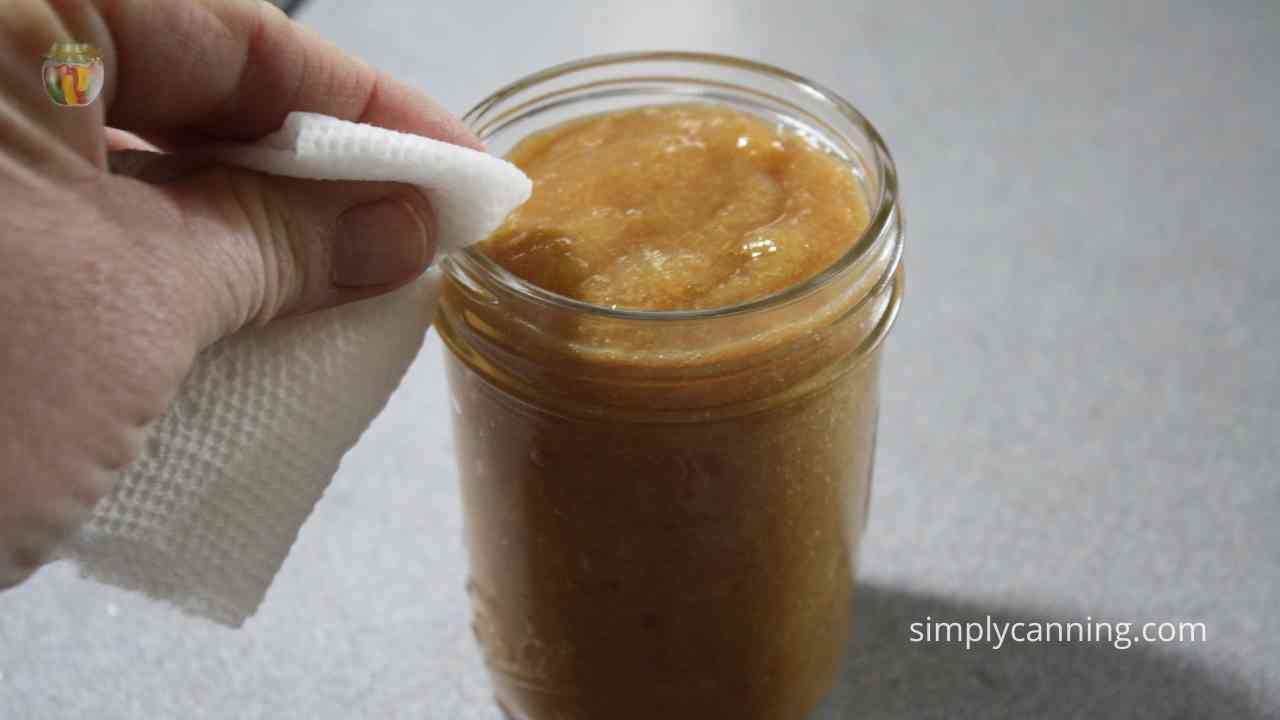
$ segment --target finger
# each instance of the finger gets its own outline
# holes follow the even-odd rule
[[[0,591],[19,584],[50,560],[54,549],[79,526],[89,519],[94,505],[114,484],[115,472],[97,468],[83,468],[66,458],[61,466],[43,465],[26,477],[0,475]],[[53,478],[77,478],[73,483],[62,483]],[[17,456],[19,468],[23,465],[23,456],[20,452]]]
[[[394,290],[422,273],[434,254],[436,229],[434,213],[425,195],[415,187],[397,183],[308,180],[280,177],[219,165],[194,170],[190,162],[171,155],[151,154],[150,161],[134,162],[137,175],[165,184],[149,186],[150,192],[178,218],[177,226],[151,228],[152,241],[182,256],[171,265],[186,274],[179,299],[191,321],[200,348],[247,325],[260,325],[274,319],[363,299]]]
[[[255,139],[279,127],[288,111],[311,111],[427,136],[478,149],[478,139],[458,120],[423,94],[351,57],[262,0],[99,0],[95,5],[110,33],[99,38],[111,72],[104,90],[108,124],[148,136],[193,134],[224,139]]]

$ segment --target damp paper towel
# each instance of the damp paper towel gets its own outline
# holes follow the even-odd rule
[[[99,502],[88,524],[61,548],[59,556],[76,561],[85,574],[111,584],[137,590],[223,624],[237,626],[256,611],[303,523],[335,473],[340,460],[383,407],[417,353],[433,316],[439,270],[432,269],[416,282],[384,296],[243,331],[208,348],[199,357],[169,411],[150,428],[146,454],[124,471],[112,493]],[[303,178],[396,181],[422,186],[431,199],[439,227],[437,256],[485,237],[532,192],[530,180],[512,164],[486,154],[426,138],[309,113],[291,113],[280,130],[254,144],[219,148],[213,153],[224,162],[272,174]]]

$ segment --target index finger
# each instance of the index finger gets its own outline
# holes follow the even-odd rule
[[[98,0],[93,4],[103,21],[80,27],[105,27],[106,34],[97,40],[109,70],[104,95],[107,125],[146,135],[170,137],[192,134],[223,139],[254,139],[278,128],[290,111],[309,111],[431,137],[479,149],[479,141],[459,120],[421,92],[368,66],[289,18],[265,0]]]

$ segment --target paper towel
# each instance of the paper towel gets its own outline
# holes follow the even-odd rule
[[[59,556],[75,560],[85,574],[111,584],[138,590],[224,624],[238,626],[257,609],[302,525],[334,474],[340,460],[382,408],[417,353],[433,315],[439,271],[431,269],[423,278],[388,295],[243,331],[208,348],[199,357],[169,411],[151,427],[145,455],[126,469],[113,491],[97,505],[89,522],[60,549]],[[422,186],[431,199],[439,230],[437,256],[486,236],[532,192],[530,180],[510,163],[483,153],[426,138],[309,113],[291,113],[280,130],[252,145],[219,147],[212,151],[221,161],[272,174],[303,178],[396,181]]]

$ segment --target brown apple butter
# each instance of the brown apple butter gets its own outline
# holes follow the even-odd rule
[[[508,157],[534,180],[534,195],[482,246],[485,253],[513,273],[550,291],[599,305],[657,310],[680,310],[729,306],[777,292],[823,271],[850,248],[868,224],[867,202],[849,166],[797,135],[731,108],[692,104],[652,107],[585,118],[527,138]]]

